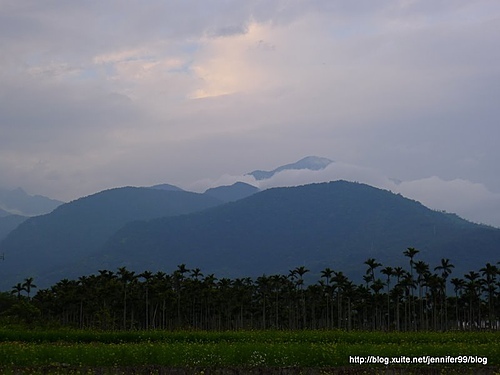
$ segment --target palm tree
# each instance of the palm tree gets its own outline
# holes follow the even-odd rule
[[[446,258],[442,258],[440,265],[435,267],[434,270],[436,271],[441,270],[441,275],[444,280],[443,287],[444,285],[444,290],[442,291],[442,295],[441,306],[445,305],[444,306],[444,317],[445,325],[444,329],[447,329],[448,316],[447,303],[447,277],[451,274],[452,270],[450,269],[454,268],[454,265],[450,263],[450,260]],[[443,315],[441,312],[441,328],[443,328]]]
[[[381,279],[377,279],[375,280],[374,280],[370,288],[374,291],[374,299],[375,311],[374,328],[378,330],[381,325],[381,319],[379,305],[379,301],[380,291],[384,288],[384,284],[382,280]]]
[[[268,296],[270,292],[270,278],[265,275],[261,275],[263,276],[258,277],[256,281],[256,285],[262,310],[262,329],[266,329],[266,313]]]
[[[413,281],[413,267],[414,263],[413,259],[420,251],[414,248],[410,247],[402,253],[407,257],[410,258],[410,276]],[[413,289],[410,290],[411,295],[410,304],[410,315],[414,315],[414,311],[413,300]]]
[[[352,301],[357,297],[358,291],[356,287],[353,282],[347,279],[347,277],[346,277],[344,282],[343,283],[343,288],[344,292],[347,297],[347,329],[349,332],[352,328],[353,313],[352,306],[353,305]]]
[[[145,327],[147,331],[149,328],[149,292],[150,280],[152,279],[153,275],[151,271],[145,271],[138,276],[142,278],[146,281],[144,281],[145,291]]]
[[[487,291],[488,297],[488,313],[489,317],[488,317],[490,328],[492,328],[493,323],[497,320],[493,317],[495,317],[494,304],[493,302],[496,289],[496,277],[499,273],[499,269],[494,265],[487,263],[484,268],[479,269],[483,277],[483,281],[485,288],[486,293]]]
[[[33,285],[34,278],[32,277],[30,277],[25,279],[23,284],[22,285],[24,288],[26,290],[28,299],[30,299],[30,293],[32,288],[37,288],[37,287],[34,283]]]
[[[186,273],[188,273],[190,271],[186,266],[185,264],[181,264],[177,266],[179,268],[174,272],[178,272],[183,275]]]
[[[330,311],[330,301],[331,297],[330,292],[330,281],[334,271],[328,267],[321,271],[321,278],[325,278],[326,286],[324,287],[325,291],[326,301],[326,324],[327,328],[331,328],[331,323],[333,319],[333,313],[331,316]]]
[[[215,325],[213,317],[214,306],[216,297],[216,283],[217,279],[214,274],[209,274],[203,278],[202,284],[203,290],[202,295],[205,312],[205,316],[204,320],[207,327],[214,327]]]
[[[219,304],[218,309],[219,321],[218,330],[234,328],[231,326],[232,318],[232,313],[235,303],[233,291],[233,280],[228,278],[220,278],[217,284],[217,289],[219,294],[219,298],[218,300]],[[270,281],[269,277],[267,281]]]
[[[385,266],[381,271],[381,273],[387,276],[386,284],[387,286],[387,328],[390,329],[390,321],[391,323],[390,316],[390,293],[391,289],[390,288],[390,279],[394,274],[394,269],[389,266]]]
[[[117,281],[117,277],[113,271],[107,270],[98,270],[99,274],[96,279],[97,283],[97,293],[101,298],[101,306],[100,306],[97,319],[100,321],[100,328],[105,329],[113,329],[116,323],[113,311],[116,298],[119,293],[119,284]]]
[[[396,285],[394,289],[395,293],[396,303],[396,328],[399,332],[400,328],[400,302],[401,292],[403,288],[401,284],[400,284],[403,277],[405,276],[406,272],[402,267],[399,266],[394,268],[393,272],[393,276],[396,276]]]
[[[341,271],[337,271],[339,272],[334,272],[334,276],[332,279],[334,285],[337,292],[337,308],[338,326],[337,328],[341,329],[342,327],[343,315],[344,317],[343,310],[343,298],[344,290],[349,280]]]
[[[456,278],[452,278],[450,283],[454,286],[455,296],[455,311],[456,323],[458,328],[462,328],[462,325],[460,321],[459,312],[459,308],[458,310],[459,304],[459,295],[461,296],[462,291],[465,286],[465,281],[462,279]]]
[[[430,299],[432,302],[431,306],[432,308],[432,328],[437,331],[438,327],[438,297],[443,298],[443,294],[445,279],[437,274],[431,274],[429,272],[425,278],[425,285],[427,289],[426,295],[429,295]],[[440,313],[441,319],[439,329],[442,329],[443,325],[442,319],[443,321],[442,303]],[[425,327],[428,328],[428,325]]]
[[[405,326],[405,331],[411,328],[416,328],[416,321],[414,311],[412,308],[413,302],[413,291],[416,287],[415,281],[410,273],[405,273],[404,277],[399,284],[404,291],[405,295],[405,307],[404,305],[405,313],[405,320],[404,318]]]
[[[480,303],[479,298],[481,286],[481,281],[479,280],[480,274],[474,271],[473,270],[463,276],[469,281],[466,284],[466,290],[469,297],[469,329],[472,329],[475,319],[474,306],[478,304],[478,322],[476,322],[476,325],[480,324]]]
[[[161,312],[161,317],[158,318],[158,324],[156,325],[162,329],[167,329],[167,311],[169,305],[174,305],[173,301],[174,299],[174,292],[172,286],[172,276],[165,273],[166,272],[159,271],[154,274],[154,284],[155,296],[157,300],[157,305]],[[167,301],[173,302],[167,305]]]
[[[368,265],[369,268],[367,269],[366,274],[370,276],[371,281],[373,282],[375,281],[375,277],[374,270],[380,266],[382,265],[382,264],[378,262],[373,258],[368,258],[364,263],[364,264]]]
[[[300,280],[302,280],[302,282],[299,283],[299,285],[303,285],[303,276],[306,275],[304,274],[310,271],[303,266],[299,266],[301,267],[296,267],[294,270],[297,275],[298,275]]]
[[[420,252],[420,251],[414,248],[410,247],[402,253],[404,254],[404,255],[410,258],[410,267],[412,267],[413,263],[413,258],[416,257],[414,256]]]
[[[417,280],[417,284],[419,289],[419,323],[421,328],[424,327],[424,302],[422,294],[422,290],[430,273],[429,270],[429,266],[426,262],[422,261],[418,261],[414,263],[416,273],[418,274]]]
[[[174,287],[176,291],[177,297],[177,323],[179,327],[181,324],[181,298],[182,290],[184,282],[184,274],[188,273],[190,269],[187,269],[185,264],[181,264],[177,266],[177,269],[173,273]]]
[[[201,322],[202,318],[201,317],[203,308],[202,305],[202,287],[203,285],[200,279],[203,277],[203,273],[201,272],[200,268],[191,269],[190,278],[186,280],[186,285],[188,289],[189,300],[191,305],[191,323],[190,323],[193,327],[197,327]]]
[[[279,330],[280,326],[280,297],[283,287],[284,282],[286,279],[286,277],[282,275],[273,275],[269,277],[270,286],[270,290],[274,295],[274,328]]]
[[[369,283],[373,280],[371,275],[369,274],[364,274],[362,278],[365,283],[365,286],[368,290],[369,286]]]
[[[203,277],[203,273],[201,272],[200,268],[196,268],[192,270],[191,271],[191,277],[192,277],[196,280],[197,280],[201,277]]]
[[[305,298],[304,294],[303,285],[304,282],[303,277],[309,270],[304,267],[306,266],[299,266],[301,267],[296,267],[295,270],[294,270],[299,277],[299,279],[296,284],[300,286],[301,299],[302,309],[303,325],[302,329],[306,327],[306,313]]]
[[[17,298],[20,299],[21,297],[21,292],[26,290],[23,284],[22,283],[18,283],[12,287],[13,291],[12,289],[11,294],[17,294]]]
[[[325,278],[326,281],[326,285],[329,285],[329,283],[334,271],[328,267],[321,271],[321,278]]]
[[[123,288],[123,329],[126,329],[127,307],[127,303],[128,285],[136,278],[135,276],[135,272],[127,270],[127,268],[125,267],[119,267],[118,270],[117,274],[122,284]]]

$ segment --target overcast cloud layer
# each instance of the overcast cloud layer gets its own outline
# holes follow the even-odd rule
[[[399,1],[272,0],[224,1],[101,1],[69,2],[60,0],[0,1],[0,186],[10,188],[20,186],[30,192],[68,201],[107,188],[126,185],[150,185],[164,182],[186,187],[216,181],[221,175],[236,176],[255,169],[271,169],[311,154],[339,161],[313,179],[348,178],[346,170],[356,170],[355,180],[376,184],[421,201],[433,208],[457,212],[473,220],[500,226],[500,175],[498,171],[500,128],[500,4],[497,0]],[[289,178],[307,182],[307,174]],[[396,185],[389,177],[405,181]]]

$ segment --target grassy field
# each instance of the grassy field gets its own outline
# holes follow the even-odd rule
[[[0,329],[0,372],[7,374],[21,373],[74,374],[124,374],[199,373],[274,373],[286,374],[305,373],[372,373],[370,369],[378,369],[382,372],[402,370],[406,373],[413,373],[417,367],[419,373],[430,373],[435,370],[439,373],[500,373],[500,332],[432,332],[400,333],[323,331],[287,331],[175,332],[156,331],[142,332],[108,332],[65,330],[49,331]],[[419,357],[423,356],[447,358],[456,357],[457,364],[402,364],[406,357]],[[350,359],[358,361],[373,362],[361,364],[350,363]],[[390,363],[394,358],[398,363]]]

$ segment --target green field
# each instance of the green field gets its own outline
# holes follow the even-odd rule
[[[68,373],[162,373],[162,368],[189,369],[193,374],[230,368],[240,373],[247,373],[254,369],[290,369],[306,369],[329,373],[337,369],[351,369],[350,373],[366,373],[371,369],[406,369],[406,373],[412,373],[415,368],[426,369],[443,369],[444,373],[457,372],[475,373],[480,370],[489,373],[500,372],[500,332],[426,332],[404,333],[321,331],[247,331],[213,332],[186,331],[172,332],[161,331],[115,332],[64,330],[47,331],[0,329],[0,368],[2,373]],[[394,357],[398,359],[402,357],[430,356],[434,357],[459,356],[472,356],[476,363],[434,364],[384,364],[385,358]],[[376,364],[354,364],[349,362],[350,358],[372,356]],[[470,357],[460,357],[457,361],[463,362]],[[486,361],[486,365],[477,363]]]

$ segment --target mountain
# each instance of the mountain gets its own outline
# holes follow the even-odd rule
[[[256,170],[252,172],[248,173],[248,175],[252,175],[256,180],[262,180],[270,178],[275,174],[285,170],[300,170],[304,169],[315,170],[319,170],[323,169],[334,161],[326,158],[312,156],[308,156],[294,163],[284,165],[277,168],[271,171]]]
[[[367,267],[362,263],[369,258],[375,258],[386,266],[408,265],[408,260],[401,253],[410,246],[421,250],[417,258],[436,266],[442,258],[450,258],[455,267],[454,275],[482,267],[485,263],[498,261],[498,244],[500,240],[500,229],[469,223],[455,215],[430,210],[418,202],[390,192],[362,184],[343,181],[265,190],[244,199],[188,215],[129,223],[112,236],[102,249],[87,260],[90,267],[113,269],[123,265],[135,270],[170,271],[183,262],[189,267],[200,267],[205,274],[214,273],[219,277],[258,276],[264,274],[285,273],[301,264],[312,270],[311,275],[318,275],[321,270],[327,267],[342,271],[360,282]]]
[[[11,213],[7,211],[3,210],[0,207],[0,218],[1,218],[11,215]]]
[[[237,182],[232,185],[228,186],[221,186],[209,189],[204,192],[205,195],[211,196],[220,200],[224,202],[231,202],[239,200],[245,198],[254,194],[260,191],[257,187],[246,183],[241,182]]]
[[[184,191],[184,190],[174,185],[168,184],[164,183],[166,184],[160,184],[149,187],[152,189],[162,190],[171,191]]]
[[[281,273],[302,265],[311,270],[309,276],[317,279],[321,270],[327,267],[344,272],[359,283],[366,270],[364,262],[369,257],[389,266],[408,265],[408,259],[401,254],[409,246],[420,250],[416,260],[424,260],[433,268],[443,258],[450,258],[455,267],[452,275],[461,276],[470,270],[478,270],[487,262],[495,263],[498,259],[499,229],[471,223],[455,215],[431,210],[419,203],[390,192],[359,183],[337,181],[334,182],[265,190],[234,202],[224,203],[206,194],[129,187],[109,190],[62,205],[49,214],[28,219],[9,234],[0,244],[0,253],[5,253],[0,288],[4,290],[27,277],[34,277],[39,288],[46,287],[63,278],[74,278],[103,269],[115,270],[122,265],[137,271],[171,271],[184,262],[189,267],[200,267],[205,274],[215,273],[217,277],[239,277]]]
[[[23,189],[19,188],[12,190],[4,189],[0,188],[0,209],[8,212],[11,214],[16,214],[24,216],[33,216],[45,214],[50,212],[63,203],[63,202],[38,195],[33,196],[26,193]]]
[[[3,239],[12,231],[19,225],[27,219],[28,218],[23,216],[17,215],[10,215],[6,216],[0,217],[0,241]]]
[[[67,264],[76,262],[100,248],[111,235],[128,222],[136,220],[146,220],[165,216],[185,214],[222,204],[218,199],[201,194],[179,191],[168,191],[145,188],[124,187],[104,191],[60,206],[49,214],[28,219],[11,232],[0,244],[0,253],[5,253],[5,265],[0,282],[0,287],[9,287],[27,277],[34,277],[43,283],[43,278],[53,273],[54,277],[51,281],[58,281],[58,269]]]

